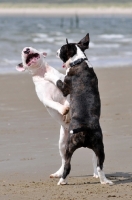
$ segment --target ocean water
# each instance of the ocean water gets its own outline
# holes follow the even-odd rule
[[[62,63],[56,56],[56,52],[65,42],[66,38],[68,38],[69,42],[79,42],[88,32],[90,35],[90,44],[89,48],[86,52],[90,62],[93,67],[105,67],[128,66],[132,66],[132,16],[115,16],[107,17],[109,16],[97,17],[90,16],[80,17],[76,18],[76,16],[68,17],[56,17],[34,16],[18,16],[0,16],[0,73],[12,73],[16,72],[15,67],[17,64],[21,62],[21,52],[24,47],[29,46],[33,47],[41,51],[45,51],[48,55],[46,59],[50,65],[58,69],[61,69]]]

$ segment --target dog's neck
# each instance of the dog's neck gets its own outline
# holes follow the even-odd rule
[[[42,64],[37,66],[34,68],[32,68],[28,67],[27,69],[30,75],[31,74],[33,76],[34,76],[39,73],[40,73],[41,70],[42,72],[43,65],[44,63],[42,61]]]
[[[32,77],[39,76],[40,77],[44,77],[45,72],[47,71],[48,65],[44,60],[43,60],[41,64],[37,65],[35,68],[30,68],[30,67],[27,69],[30,75],[31,73]]]
[[[69,71],[70,69],[70,64],[75,62],[76,61],[80,59],[86,59],[87,60],[87,58],[77,45],[76,44],[77,50],[77,54],[75,55],[71,58],[65,63],[66,71],[66,76]],[[87,62],[88,61],[86,61],[86,62]]]
[[[37,68],[36,72],[33,74],[32,73],[32,77],[35,83],[36,82],[43,81],[44,79],[44,74],[52,69],[51,68],[48,64],[49,63],[43,62],[41,66],[42,67]]]

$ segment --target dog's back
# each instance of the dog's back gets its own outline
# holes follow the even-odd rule
[[[70,69],[64,81],[69,89],[70,96],[71,114],[71,125],[70,129],[75,129],[83,127],[85,128],[87,127],[93,129],[99,127],[100,109],[100,98],[98,88],[98,80],[94,71],[93,68],[89,68],[89,67],[85,61],[80,64],[70,68]]]

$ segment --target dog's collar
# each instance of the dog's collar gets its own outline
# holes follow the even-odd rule
[[[71,68],[72,67],[76,65],[80,64],[84,61],[89,59],[86,58],[81,58],[69,64]]]

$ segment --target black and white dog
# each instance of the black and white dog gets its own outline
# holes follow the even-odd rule
[[[99,121],[100,117],[100,111],[101,105],[99,92],[98,87],[98,80],[95,73],[93,69],[89,67],[87,58],[80,44],[70,43],[66,40],[67,44],[62,46],[57,52],[57,54],[64,63],[67,69],[67,74],[63,82],[57,79],[58,77],[53,74],[49,73],[45,74],[45,78],[53,82],[62,92],[65,97],[70,94],[70,105],[71,119],[69,127],[69,134],[68,139],[66,144],[65,157],[65,162],[63,174],[58,183],[58,185],[62,184],[66,184],[67,182],[66,178],[70,172],[71,168],[70,161],[71,163],[71,158],[75,150],[81,147],[86,147],[92,149],[96,155],[94,159],[97,173],[99,177],[102,184],[112,184],[112,182],[106,178],[103,169],[103,165],[105,157],[102,132]],[[88,39],[90,34],[87,34]],[[85,45],[88,46],[88,41]]]

